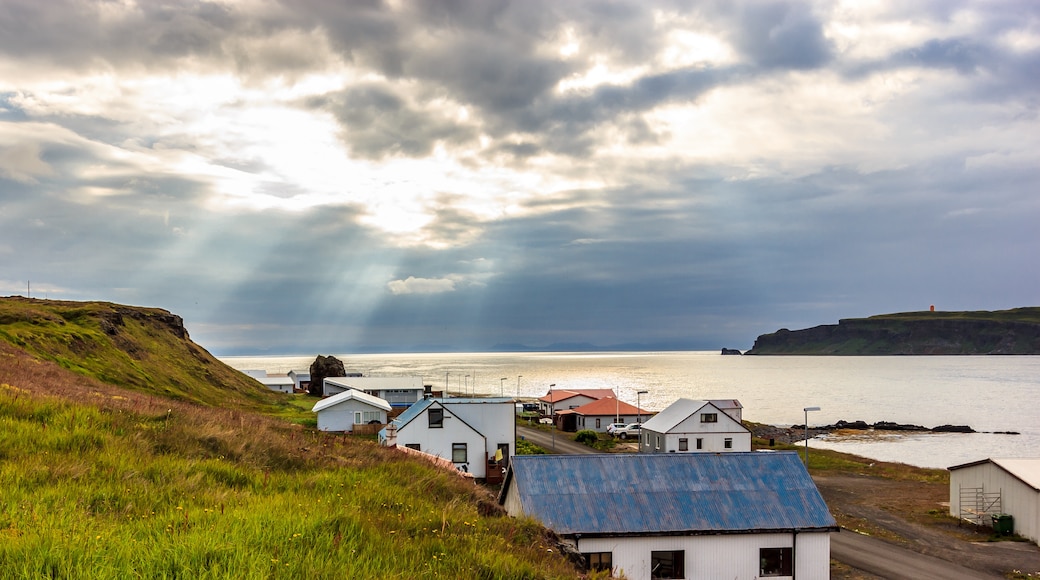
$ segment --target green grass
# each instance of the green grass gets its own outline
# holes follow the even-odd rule
[[[368,443],[301,430],[286,438],[270,431],[276,424],[258,426],[256,439],[239,441],[249,430],[229,429],[216,416],[202,419],[177,412],[147,416],[26,395],[24,390],[4,383],[0,393],[0,571],[22,578],[124,578],[137,576],[171,578],[538,578],[577,577],[575,570],[557,554],[541,527],[529,521],[481,515],[477,506],[492,501],[486,491],[452,474]]]
[[[178,318],[164,311],[98,303],[80,303],[0,298],[0,576],[26,578],[501,578],[506,579],[577,578],[580,572],[561,554],[552,535],[534,521],[504,517],[491,492],[456,474],[379,446],[368,438],[335,436],[314,430],[313,397],[275,394],[256,381],[224,365],[188,339]]]

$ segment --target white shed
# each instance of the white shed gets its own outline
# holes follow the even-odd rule
[[[710,401],[683,399],[679,399],[643,424],[640,445],[640,453],[698,453],[743,452],[751,451],[751,432],[738,421]]]
[[[311,379],[309,370],[299,370],[293,369],[288,372],[288,376],[294,381],[294,389],[297,391],[307,391],[309,388]]]
[[[1040,544],[1040,458],[1015,458],[995,459],[992,458],[950,467],[950,513],[955,517],[969,519],[985,525],[991,525],[991,516],[998,513],[1011,515],[1014,533]]]
[[[318,429],[322,431],[353,432],[354,425],[374,423],[386,424],[387,420],[387,413],[392,409],[389,403],[382,399],[357,390],[348,390],[336,395],[323,399],[315,404],[312,410],[317,414]]]

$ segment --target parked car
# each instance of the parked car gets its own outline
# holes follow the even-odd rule
[[[612,423],[607,427],[606,431],[608,434],[613,435],[615,430],[622,428],[627,426],[627,423]]]
[[[632,423],[614,430],[613,435],[622,439],[626,439],[630,437],[638,438],[641,433],[641,423]]]

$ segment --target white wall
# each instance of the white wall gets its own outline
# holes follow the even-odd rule
[[[493,457],[497,449],[498,444],[508,444],[508,456],[515,455],[516,427],[514,410],[512,402],[495,403],[452,403],[450,399],[443,399],[442,404],[449,413],[456,414],[468,424],[485,437],[488,456]]]
[[[386,424],[387,416],[385,411],[371,406],[363,402],[354,400],[348,400],[316,412],[317,417],[318,429],[322,431],[345,432],[353,432],[354,416],[355,411],[378,411],[380,415],[380,422]]]
[[[983,487],[985,493],[1001,492],[1002,512],[1013,516],[1014,533],[1030,539],[1040,544],[1040,493],[995,464],[987,462],[978,465],[950,470],[950,513],[955,517],[960,517],[960,502],[959,491],[961,487]]]
[[[751,451],[751,433],[726,413],[717,412],[718,421],[714,423],[700,423],[701,413],[716,413],[714,407],[705,407],[678,424],[667,433],[662,434],[645,429],[641,438],[641,451],[652,453],[679,452],[679,438],[688,439],[688,452],[692,453],[743,452]],[[728,438],[732,438],[732,448],[726,450],[724,441]],[[702,438],[702,449],[696,449],[696,438]],[[656,443],[660,437],[660,446]]]
[[[476,478],[486,478],[486,441],[484,437],[461,421],[451,409],[445,409],[443,428],[429,428],[428,408],[397,431],[397,446],[404,447],[410,444],[418,444],[423,452],[452,461],[452,443],[466,443],[468,456],[465,467]],[[510,424],[514,424],[511,406],[507,405]],[[460,468],[463,464],[456,464],[456,468]]]
[[[800,580],[827,580],[830,575],[830,533],[773,533],[769,534],[748,534],[619,538],[582,538],[577,541],[578,551],[583,553],[598,552],[611,552],[616,574],[624,573],[629,580],[649,580],[651,551],[685,550],[685,578],[693,580],[713,580],[717,579],[752,580],[759,578],[760,569],[759,548],[794,547],[795,563],[794,577]],[[793,577],[773,577],[781,580]]]

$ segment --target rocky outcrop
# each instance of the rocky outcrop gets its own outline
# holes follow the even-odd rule
[[[737,349],[723,348],[721,350],[721,354],[724,355],[741,355],[742,353],[741,351]]]
[[[309,370],[311,381],[308,389],[308,393],[313,396],[322,396],[323,386],[324,379],[328,377],[341,377],[346,376],[345,366],[340,360],[333,356],[318,355],[313,363],[310,365]]]
[[[992,312],[925,312],[884,315],[861,319],[842,319],[835,325],[824,325],[797,331],[781,329],[776,332],[759,336],[752,349],[744,353],[752,355],[917,355],[1040,354],[1040,308],[1021,308],[1012,310]]]

